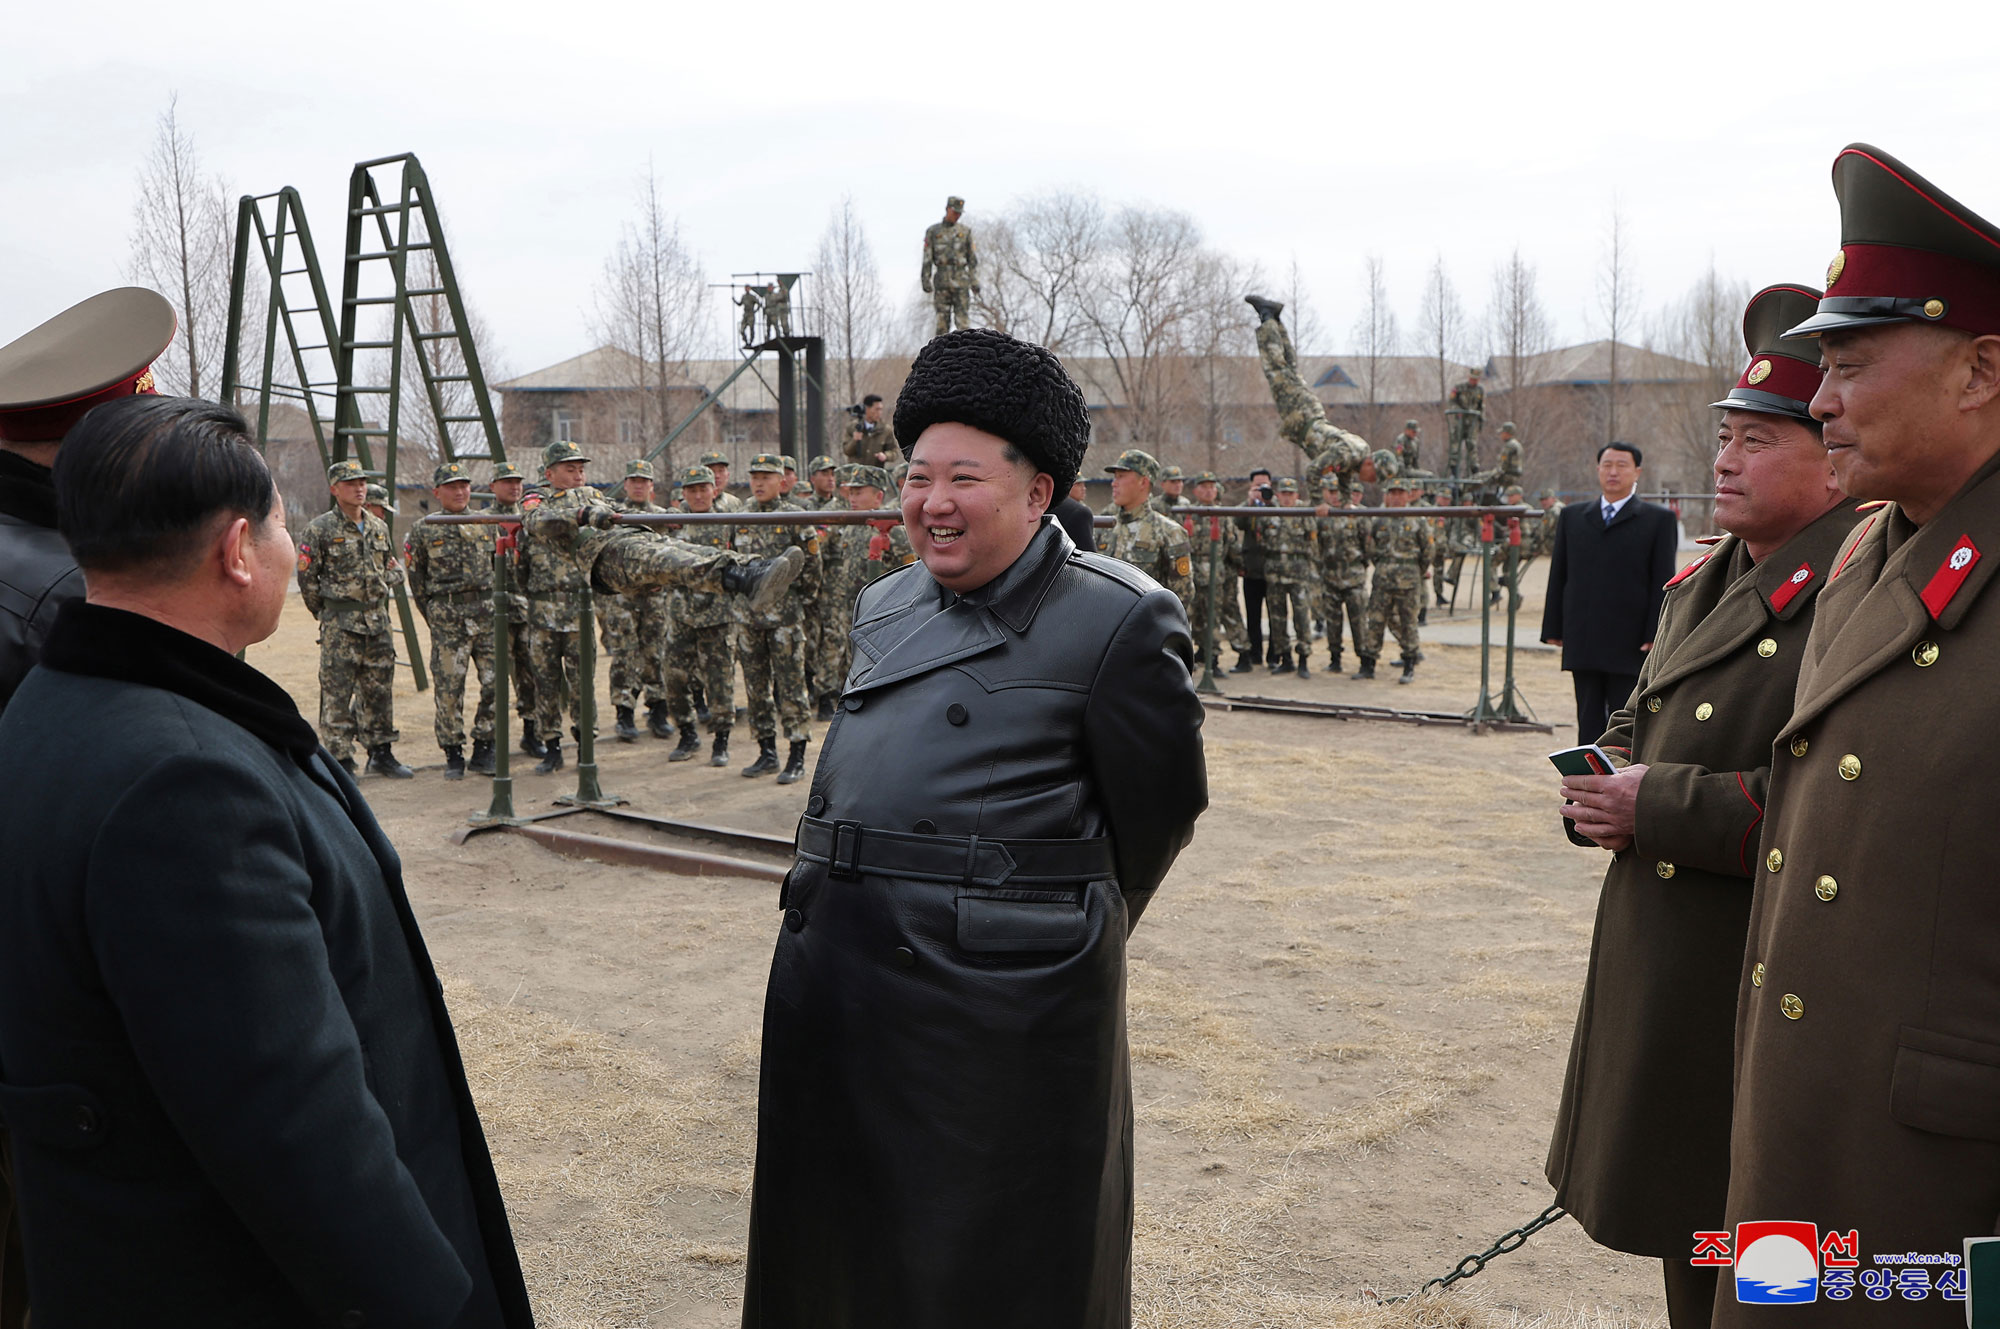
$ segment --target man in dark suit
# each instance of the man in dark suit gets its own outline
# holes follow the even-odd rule
[[[1653,639],[1664,598],[1664,586],[1674,573],[1677,532],[1673,514],[1634,496],[1643,463],[1639,448],[1614,440],[1598,452],[1599,502],[1569,504],[1560,513],[1551,560],[1541,640],[1562,649],[1562,668],[1572,674],[1577,700],[1579,743],[1593,742],[1605,731],[1611,713],[1629,699]]]
[[[54,467],[58,526],[86,576],[87,598],[60,611],[41,658],[0,720],[0,796],[16,834],[0,884],[0,1112],[13,1138],[32,1322],[37,1329],[121,1325],[195,1329],[304,1324],[360,1329],[527,1329],[533,1321],[507,1218],[446,1011],[391,849],[354,783],[327,754],[284,690],[234,655],[275,631],[296,557],[271,478],[235,411],[191,399],[136,396],[98,407],[67,435]]]

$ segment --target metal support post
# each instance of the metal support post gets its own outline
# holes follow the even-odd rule
[[[608,808],[627,803],[626,799],[606,796],[601,789],[595,757],[595,675],[596,657],[594,595],[586,586],[580,596],[578,689],[576,711],[578,719],[578,781],[576,794],[556,797],[555,803],[582,808]]]
[[[1202,654],[1202,675],[1197,687],[1197,692],[1219,694],[1223,691],[1216,680],[1214,667],[1216,622],[1219,612],[1218,589],[1218,563],[1220,547],[1222,542],[1221,519],[1211,517],[1209,521],[1211,525],[1210,553],[1208,561],[1208,595],[1200,647]]]

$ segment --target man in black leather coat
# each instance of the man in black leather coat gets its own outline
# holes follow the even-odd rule
[[[918,561],[869,585],[857,601],[853,662],[802,819],[767,996],[744,1325],[764,1329],[921,1326],[1127,1326],[1130,1320],[1132,1117],[1124,1011],[1125,940],[1208,801],[1188,625],[1178,599],[1132,566],[1077,548],[1045,510],[1072,483],[1089,437],[1082,394],[1050,353],[989,330],[963,330],[931,341],[915,361],[893,418],[912,462],[901,505]]]

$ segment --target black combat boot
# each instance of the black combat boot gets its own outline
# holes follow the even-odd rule
[[[1401,684],[1407,684],[1413,681],[1414,672],[1417,662],[1416,658],[1404,657],[1400,662],[1403,667],[1403,671],[1397,682]]]
[[[1231,667],[1230,672],[1237,674],[1252,672],[1254,666],[1254,662],[1250,651],[1239,651],[1235,664]]]
[[[472,773],[491,776],[495,774],[496,766],[494,744],[492,740],[475,740],[467,769]]]
[[[1299,652],[1296,670],[1297,677],[1302,678],[1309,677],[1308,658],[1307,652],[1303,650]]]
[[[1273,675],[1289,674],[1293,672],[1291,663],[1285,654],[1275,654],[1270,657],[1268,672]]]
[[[544,754],[544,743],[537,733],[536,721],[531,717],[522,717],[521,722],[522,731],[520,749],[528,755],[540,757]]]
[[[792,545],[773,558],[757,560],[725,568],[720,577],[721,586],[726,592],[748,596],[748,608],[753,613],[764,613],[778,606],[785,591],[796,577],[804,562],[804,551]]]
[[[1427,620],[1428,606],[1423,606],[1419,610],[1417,621],[1420,626],[1427,626]]]
[[[615,710],[615,734],[619,741],[629,743],[636,742],[640,736],[636,725],[634,708],[630,706],[617,706]]]
[[[351,777],[358,777],[358,768],[351,755],[338,758],[336,763]]]
[[[789,745],[787,760],[783,769],[777,778],[776,783],[782,785],[794,783],[803,777],[807,740],[792,740]]]
[[[462,745],[443,748],[445,759],[444,778],[452,780],[463,780],[467,767]]]
[[[704,725],[709,721],[710,717],[704,690],[699,682],[690,681],[689,688],[689,694],[696,712],[697,720]]]
[[[1332,655],[1329,667],[1329,672],[1336,674],[1340,674],[1344,672],[1342,656],[1338,653]]]
[[[398,761],[392,753],[390,743],[381,743],[370,748],[367,769],[383,777],[397,779],[413,779],[414,771]]]
[[[1278,318],[1284,308],[1284,303],[1256,295],[1245,295],[1245,300],[1258,315],[1260,322],[1268,321]]]
[[[1354,676],[1356,680],[1373,680],[1375,676],[1375,658],[1370,656],[1359,656],[1359,668]]]
[[[648,729],[656,738],[665,739],[673,737],[674,729],[668,713],[668,704],[663,699],[648,702]]]
[[[542,759],[535,767],[535,773],[546,775],[562,769],[565,764],[559,737],[551,737],[544,742]]]
[[[698,752],[699,744],[698,731],[692,726],[680,728],[678,745],[669,755],[669,762],[680,762],[689,760]]]
[[[729,748],[730,730],[724,728],[714,733],[709,764],[713,767],[726,767],[730,760]]]
[[[760,776],[777,771],[779,767],[776,755],[776,738],[758,737],[759,753],[756,761],[742,771],[742,775],[747,778]]]

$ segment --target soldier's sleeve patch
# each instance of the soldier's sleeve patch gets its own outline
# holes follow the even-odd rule
[[[808,536],[805,545],[806,552],[813,554],[819,553],[820,546],[817,534]]]
[[[1175,559],[1175,574],[1180,577],[1187,577],[1191,575],[1191,560],[1188,555],[1182,554]]]

